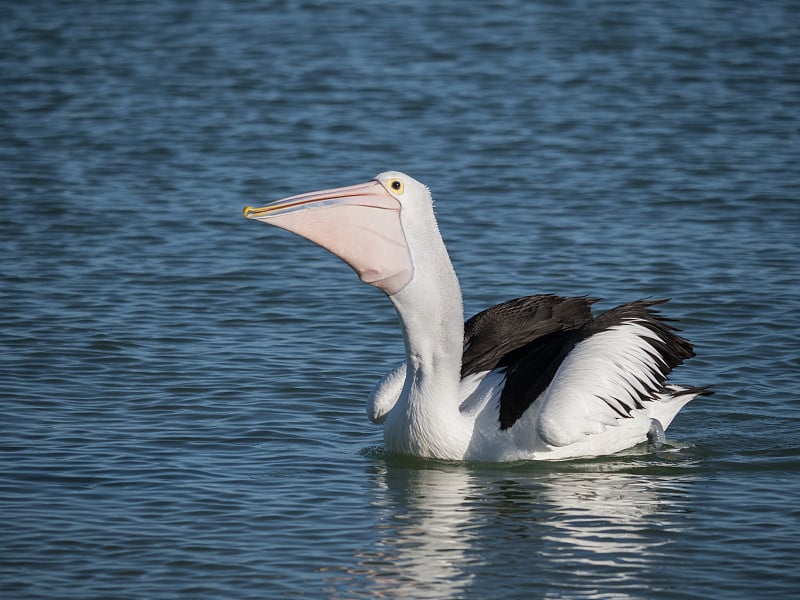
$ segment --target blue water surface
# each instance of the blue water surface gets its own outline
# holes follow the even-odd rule
[[[91,2],[33,0],[0,6],[0,594],[5,598],[489,598],[797,598],[800,525],[800,351],[798,320],[800,281],[800,7],[796,2],[506,1],[490,3],[167,0]],[[603,297],[599,309],[642,297],[673,298],[663,309],[695,344],[697,357],[675,372],[676,382],[715,385],[716,394],[688,405],[671,426],[665,448],[596,459],[540,464],[456,464],[387,456],[380,431],[364,415],[364,402],[375,380],[402,358],[403,343],[391,304],[328,253],[285,232],[242,219],[241,208],[296,193],[364,181],[389,168],[406,171],[432,188],[444,237],[460,277],[467,314],[516,296],[549,292]]]

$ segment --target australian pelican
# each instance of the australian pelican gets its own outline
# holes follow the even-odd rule
[[[641,300],[619,306],[593,318],[590,298],[541,295],[518,298],[487,309],[464,322],[460,286],[438,228],[430,192],[423,184],[400,172],[384,172],[367,183],[288,197],[258,208],[245,207],[244,215],[293,232],[329,250],[350,265],[364,282],[383,290],[392,302],[402,324],[407,359],[378,382],[368,401],[367,412],[372,421],[383,424],[386,450],[393,453],[441,459],[495,461],[562,459],[615,453],[649,440],[660,443],[677,412],[697,395],[711,393],[707,387],[680,386],[666,383],[672,369],[694,354],[691,344],[661,317],[653,306],[665,302]]]

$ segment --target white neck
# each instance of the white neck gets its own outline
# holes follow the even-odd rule
[[[412,248],[425,248],[415,259],[414,278],[404,289],[390,297],[400,318],[404,334],[407,359],[406,378],[402,393],[385,424],[385,434],[387,449],[393,452],[416,455],[459,458],[469,439],[458,439],[460,413],[458,396],[463,340],[463,307],[459,283],[437,228],[434,232],[429,231],[424,244],[414,244]]]

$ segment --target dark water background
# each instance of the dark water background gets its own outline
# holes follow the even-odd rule
[[[42,2],[0,4],[0,594],[5,598],[264,598],[288,595],[335,598],[784,598],[800,596],[800,395],[798,320],[800,276],[800,3],[789,1],[596,2],[578,1],[429,2]],[[318,247],[241,217],[241,207],[299,192],[363,181],[386,169],[402,169],[431,186],[470,314],[502,299],[538,292],[603,296],[602,308],[641,297],[673,297],[665,310],[695,343],[698,357],[676,374],[676,381],[716,385],[717,394],[688,406],[674,422],[663,451],[553,464],[467,465],[402,460],[384,455],[380,430],[367,422],[362,405],[374,381],[402,356],[402,342],[390,303]]]

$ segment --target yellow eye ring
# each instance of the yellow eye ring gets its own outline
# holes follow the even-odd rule
[[[402,180],[398,178],[394,178],[387,180],[386,185],[388,189],[392,192],[397,195],[401,195],[404,191],[404,184]]]

